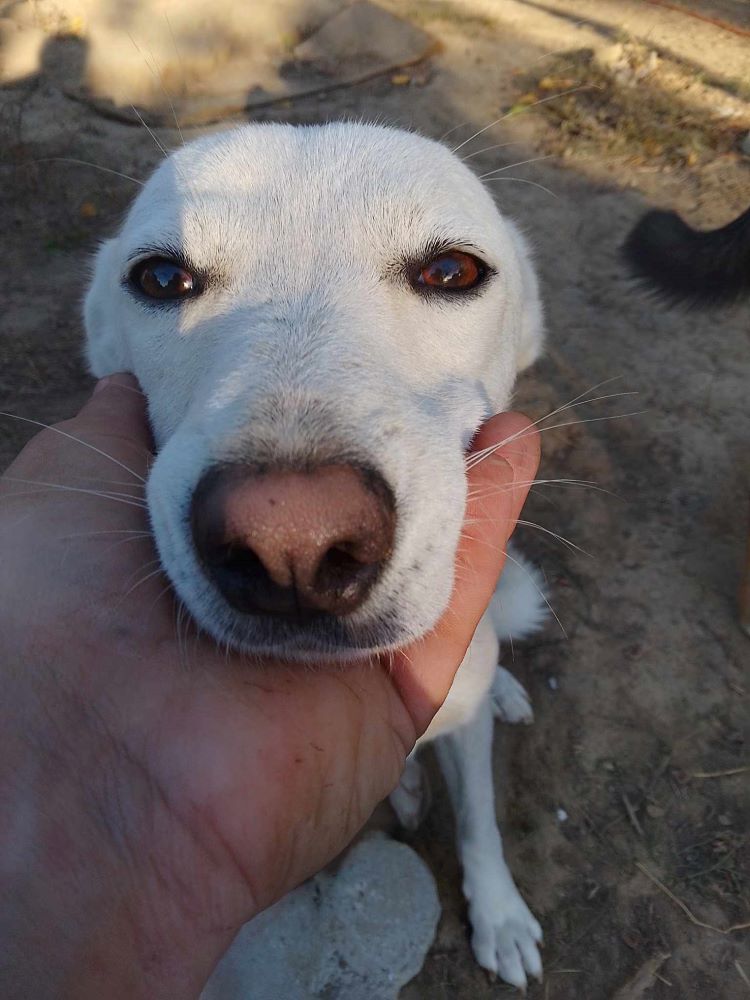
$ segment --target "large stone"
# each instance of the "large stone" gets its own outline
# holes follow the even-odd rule
[[[434,937],[440,910],[435,883],[431,873],[411,848],[378,834],[364,839],[350,850],[335,873],[316,876],[243,928],[204,991],[201,1000],[395,1000],[401,987],[418,973]]]
[[[430,54],[436,47],[436,40],[422,29],[365,0],[344,9],[324,23],[320,29],[294,49],[294,57],[302,62],[311,63],[320,72],[341,77],[356,76],[416,62]]]
[[[42,29],[32,26],[26,27],[18,24],[15,20],[3,17],[0,21],[0,84],[14,83],[35,75],[38,71],[47,37]]]
[[[259,88],[270,97],[285,97],[289,88],[278,68],[290,59],[294,46],[340,9],[344,0],[245,0],[241,3],[218,5],[212,0],[126,0],[114,4],[107,0],[21,0],[9,5],[0,1],[0,13],[7,7],[16,32],[6,25],[0,33],[3,46],[0,61],[3,81],[45,70],[40,56],[45,41],[54,45],[59,38],[75,36],[85,45],[86,57],[77,85],[76,96],[127,110],[133,104],[167,123],[171,116],[170,105],[193,99],[212,100],[223,94],[252,93]]]

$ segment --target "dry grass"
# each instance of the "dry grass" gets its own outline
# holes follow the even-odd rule
[[[555,100],[547,100],[538,111],[557,126],[544,141],[550,152],[569,157],[612,157],[637,166],[648,164],[693,167],[721,154],[734,154],[741,136],[747,131],[750,115],[744,117],[733,96],[726,92],[723,111],[713,89],[685,69],[661,59],[654,52],[633,43],[619,43],[597,56],[588,48],[562,54],[533,73],[519,75],[517,80],[520,96],[512,111],[517,112],[558,92],[579,88]]]

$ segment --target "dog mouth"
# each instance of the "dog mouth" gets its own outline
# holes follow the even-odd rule
[[[342,619],[323,616],[291,620],[269,616],[236,616],[228,631],[227,643],[238,651],[254,657],[267,657],[290,662],[308,662],[312,661],[343,662],[369,658],[403,646],[411,637],[405,633],[395,614],[381,615],[371,622],[355,625]]]
[[[169,497],[160,480],[148,499],[161,561],[175,589],[199,627],[223,644],[249,655],[301,661],[361,659],[403,645],[413,637],[406,623],[399,571],[393,572],[393,562],[401,558],[399,545],[400,515],[394,494],[383,475],[370,465],[328,460],[323,464],[291,467],[225,461],[208,467],[198,480],[177,523]]]
[[[149,476],[147,495],[154,535],[161,560],[177,594],[200,629],[222,644],[251,656],[278,657],[300,661],[357,659],[402,648],[434,628],[449,601],[466,490],[464,441],[444,433],[427,452],[422,433],[406,439],[400,455],[393,457],[393,440],[366,447],[329,420],[329,428],[315,427],[303,434],[296,428],[294,446],[286,444],[277,429],[261,438],[262,415],[254,419],[252,435],[212,444],[185,435],[174,437],[161,449]]]

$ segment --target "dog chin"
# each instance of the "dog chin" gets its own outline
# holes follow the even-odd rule
[[[292,662],[318,662],[343,663],[350,661],[367,659],[399,648],[421,637],[428,629],[410,630],[397,620],[380,617],[370,623],[349,623],[344,620],[323,618],[300,624],[259,616],[238,616],[232,620],[219,622],[206,620],[205,616],[195,615],[202,627],[222,645],[226,644],[238,652],[250,657]]]
[[[415,627],[406,626],[397,612],[377,616],[370,621],[359,619],[356,623],[325,616],[302,623],[293,623],[272,617],[235,614],[224,609],[195,607],[195,602],[179,594],[179,589],[175,588],[200,631],[213,638],[220,647],[227,648],[250,657],[299,662],[342,662],[366,659],[400,648],[423,637],[436,624],[433,620],[421,622]]]

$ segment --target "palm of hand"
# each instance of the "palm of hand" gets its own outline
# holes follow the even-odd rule
[[[147,935],[199,935],[206,942],[208,970],[244,920],[324,865],[342,849],[397,782],[406,756],[444,697],[497,579],[506,537],[518,513],[538,457],[535,436],[516,443],[511,454],[475,467],[472,484],[482,516],[463,544],[473,572],[435,634],[412,649],[383,660],[317,668],[251,662],[218,649],[210,639],[176,629],[174,600],[157,567],[139,487],[149,465],[148,436],[140,393],[127,380],[98,394],[77,418],[59,429],[78,440],[49,430],[35,439],[9,470],[1,489],[0,530],[7,565],[18,569],[0,580],[0,660],[8,664],[4,723],[14,750],[8,766],[24,767],[30,730],[42,752],[35,780],[42,795],[72,781],[84,806],[88,829],[71,835],[67,862],[75,871],[103,851],[105,868],[117,879],[124,861],[141,893],[128,918]],[[482,446],[525,427],[524,419],[507,415],[483,431]],[[66,484],[74,492],[26,484]]]

